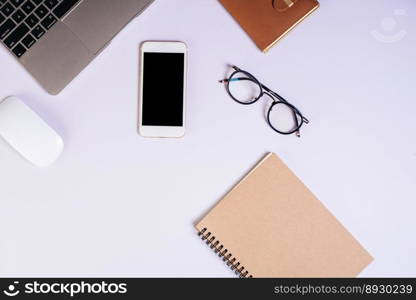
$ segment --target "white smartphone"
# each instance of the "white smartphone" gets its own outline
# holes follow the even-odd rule
[[[140,51],[140,80],[139,121],[138,128],[141,135],[145,137],[169,137],[176,138],[184,136],[185,132],[186,85],[187,79],[187,48],[185,44],[181,42],[153,42],[149,41],[142,44]]]

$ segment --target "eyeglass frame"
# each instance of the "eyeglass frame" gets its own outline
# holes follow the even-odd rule
[[[227,79],[219,80],[220,83],[225,83],[226,90],[229,96],[236,102],[243,105],[250,105],[255,103],[265,95],[269,96],[273,102],[268,110],[266,118],[268,125],[276,132],[283,135],[290,135],[296,133],[297,137],[300,137],[300,128],[305,124],[309,124],[309,120],[301,113],[297,107],[290,103],[284,98],[263,84],[255,77],[250,73],[241,69],[236,66],[231,67],[235,70]],[[243,102],[234,97],[229,87],[229,83],[235,81],[241,80],[241,78],[234,78],[232,77],[239,73],[242,73],[248,77],[247,80],[250,80],[257,84],[260,90],[259,96],[253,100],[249,102]],[[291,110],[295,124],[295,128],[287,132],[278,130],[272,125],[270,117],[272,111],[274,107],[279,104],[284,104]],[[299,123],[298,116],[300,120]]]

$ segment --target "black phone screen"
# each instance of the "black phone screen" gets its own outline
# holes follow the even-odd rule
[[[185,53],[159,53],[145,52],[143,62],[143,84],[142,125],[147,126],[183,126],[184,86],[184,77],[185,57]]]

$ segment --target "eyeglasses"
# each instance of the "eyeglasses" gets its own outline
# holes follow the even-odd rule
[[[300,138],[300,129],[304,124],[308,124],[309,122],[295,106],[291,104],[281,96],[264,85],[260,82],[251,74],[233,65],[234,72],[230,75],[228,79],[220,80],[219,83],[225,83],[225,87],[227,92],[232,99],[238,103],[244,105],[250,105],[255,103],[266,94],[272,101],[272,103],[267,112],[266,119],[270,127],[279,134],[288,135],[295,133]]]

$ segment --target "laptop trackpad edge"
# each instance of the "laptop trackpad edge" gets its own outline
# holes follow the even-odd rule
[[[91,60],[94,56],[90,50],[86,48],[84,44],[66,25],[61,22],[57,22],[50,30],[47,35],[38,41],[20,60],[20,61],[38,82],[51,94],[58,94],[74,77],[78,75]]]
[[[64,18],[63,22],[85,43],[86,47],[94,53],[99,52],[101,48],[109,42],[140,10],[141,3],[146,1],[130,0],[117,1],[111,0],[84,0],[67,16]]]

